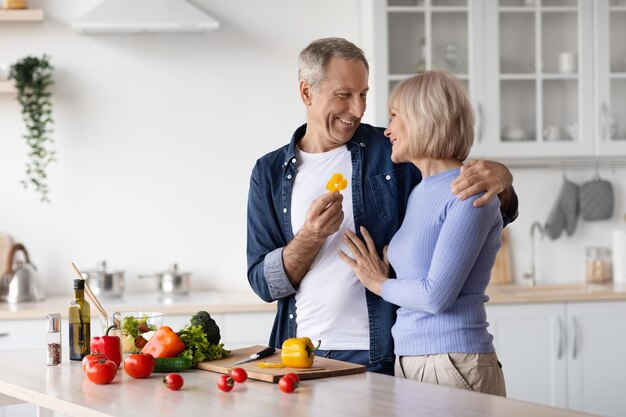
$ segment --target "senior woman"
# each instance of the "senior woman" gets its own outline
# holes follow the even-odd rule
[[[353,270],[366,288],[398,306],[397,318],[392,330],[396,353],[395,376],[502,396],[506,395],[504,376],[489,333],[484,303],[488,300],[485,292],[500,243],[502,220],[498,199],[491,199],[484,207],[474,207],[473,202],[480,194],[464,200],[457,198],[451,191],[451,182],[457,177],[473,143],[474,119],[470,102],[464,84],[445,71],[428,71],[404,81],[395,88],[388,101],[390,123],[385,132],[392,144],[392,160],[397,163],[412,162],[421,172],[423,179],[411,192],[403,223],[380,258],[366,229],[360,228],[364,241],[351,232],[346,232],[344,239],[354,258],[341,251],[339,255]],[[398,279],[390,279],[390,263]]]

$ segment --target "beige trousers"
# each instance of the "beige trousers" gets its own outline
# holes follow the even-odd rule
[[[506,397],[506,389],[503,371],[495,353],[466,354],[462,353],[443,354],[416,356],[400,356],[395,359],[395,376],[440,385]]]

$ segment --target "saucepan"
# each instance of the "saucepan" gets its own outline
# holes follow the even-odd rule
[[[116,271],[107,269],[106,261],[99,261],[95,270],[91,270],[83,271],[82,274],[88,281],[88,283],[93,293],[97,296],[101,296],[104,298],[113,298],[122,297],[124,290],[124,271],[118,270]]]
[[[189,291],[190,286],[191,272],[180,272],[177,263],[172,263],[168,271],[153,274],[139,275],[139,278],[158,278],[158,288],[162,295],[168,296],[175,295],[187,295]]]

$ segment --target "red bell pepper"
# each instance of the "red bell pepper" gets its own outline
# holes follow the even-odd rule
[[[119,367],[122,361],[122,348],[119,336],[110,336],[109,332],[117,326],[110,326],[106,331],[104,336],[96,336],[91,338],[90,342],[90,346],[92,354],[97,354],[105,356]]]

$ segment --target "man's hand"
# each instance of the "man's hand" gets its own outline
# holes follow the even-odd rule
[[[451,184],[452,192],[462,200],[479,193],[485,191],[484,195],[474,201],[473,206],[480,207],[484,205],[492,198],[497,195],[501,195],[501,202],[503,207],[508,206],[508,200],[513,192],[512,187],[513,177],[507,167],[500,163],[492,161],[479,161],[473,160],[465,164],[461,167],[460,174]]]
[[[344,213],[342,209],[342,205],[343,197],[341,193],[337,192],[333,193],[327,193],[312,202],[307,214],[305,221],[298,234],[302,234],[306,238],[325,240],[329,236],[337,232],[340,227],[344,217]]]
[[[282,255],[285,272],[291,284],[296,288],[304,277],[316,256],[328,237],[338,231],[344,218],[342,207],[343,196],[338,193],[327,193],[312,202],[306,216],[305,222],[289,244],[284,249]]]

